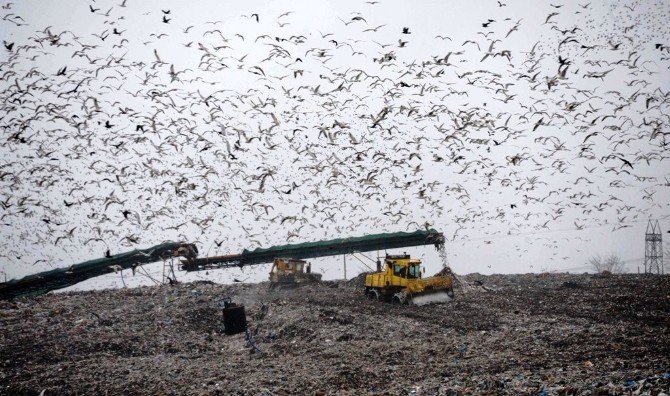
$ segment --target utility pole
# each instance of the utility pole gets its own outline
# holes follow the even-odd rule
[[[655,221],[649,220],[645,235],[645,250],[644,273],[647,274],[663,274],[663,255],[662,234],[658,220]]]
[[[344,276],[344,280],[347,280],[346,259],[346,255],[343,255],[343,264]]]

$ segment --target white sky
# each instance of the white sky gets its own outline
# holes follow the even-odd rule
[[[0,269],[12,278],[101,256],[108,247],[113,254],[170,240],[196,242],[203,254],[237,253],[244,248],[421,228],[426,221],[448,236],[449,261],[457,272],[583,271],[590,255],[619,254],[634,271],[644,256],[644,231],[648,218],[657,218],[667,228],[670,168],[662,132],[668,133],[669,51],[654,44],[670,45],[668,2],[617,1],[581,3],[512,2],[501,8],[496,1],[460,2],[343,1],[261,2],[143,2],[128,0],[123,8],[116,2],[85,3],[24,1],[1,10],[0,35],[15,47],[2,53],[3,128],[2,171],[0,199],[10,205],[2,210]],[[236,270],[180,275],[178,279],[265,279],[267,268],[259,267],[240,273]],[[326,279],[342,277],[341,257],[314,260]],[[430,274],[441,266],[432,247],[406,249],[425,260]],[[118,274],[80,285],[103,287],[120,283]],[[495,37],[494,54],[508,49],[510,56],[483,57]],[[570,63],[564,78],[557,78],[560,57]],[[17,81],[22,90],[34,83],[30,93],[17,101]],[[391,111],[373,128],[373,119],[386,107]],[[349,276],[364,269],[349,258]],[[26,144],[11,137],[22,127]],[[375,62],[392,51],[394,60]],[[448,64],[434,64],[451,52]],[[64,94],[83,81],[77,93]],[[147,268],[160,274],[160,263]],[[61,35],[55,45],[48,35]],[[88,117],[78,132],[74,125]],[[128,282],[149,282],[144,276]],[[170,66],[179,74],[173,81]],[[547,91],[547,80],[557,84]],[[228,158],[228,146],[237,159]],[[133,212],[126,220],[121,211]]]

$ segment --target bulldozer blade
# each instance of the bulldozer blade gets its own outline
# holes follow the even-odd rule
[[[411,302],[414,305],[420,306],[424,305],[431,304],[445,303],[450,301],[454,298],[444,291],[440,292],[420,295],[412,297]]]

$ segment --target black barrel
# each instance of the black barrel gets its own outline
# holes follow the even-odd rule
[[[232,335],[244,332],[247,328],[246,315],[244,306],[237,306],[236,304],[227,302],[224,307],[223,312],[223,317],[225,330],[225,334]]]

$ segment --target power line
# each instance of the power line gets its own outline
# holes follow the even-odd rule
[[[599,228],[614,225],[612,224],[596,224],[592,225],[585,225],[578,228],[577,227],[556,229],[541,230],[537,230],[526,232],[502,234],[491,234],[491,236],[471,238],[462,238],[451,242],[461,241],[468,242],[475,241],[510,238],[521,236],[530,236],[540,234],[571,231],[579,231],[587,229]],[[616,223],[615,225],[619,225],[630,226],[648,221],[649,220],[638,220],[636,221]],[[665,219],[670,217],[670,215],[665,215],[660,217]]]

